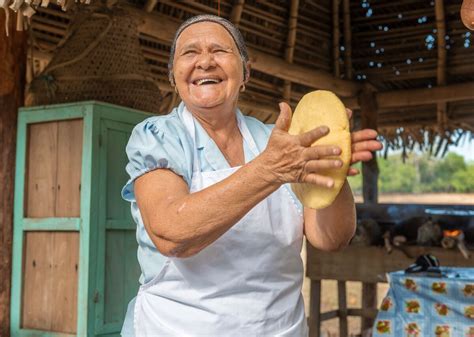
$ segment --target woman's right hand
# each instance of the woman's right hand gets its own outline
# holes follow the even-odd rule
[[[281,184],[288,183],[308,183],[329,188],[333,186],[334,182],[332,178],[322,175],[320,171],[334,168],[338,168],[342,166],[342,160],[333,158],[340,155],[341,149],[335,145],[322,145],[310,146],[317,140],[323,137],[329,133],[329,128],[326,126],[320,126],[301,135],[290,135],[288,132],[291,122],[292,113],[289,105],[283,102],[279,104],[280,108],[280,114],[273,130],[266,148],[259,157],[266,178],[273,183]]]

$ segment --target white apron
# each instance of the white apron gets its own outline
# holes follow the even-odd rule
[[[300,255],[303,236],[303,217],[286,186],[282,186],[252,209],[238,222],[214,242],[194,256],[186,258],[168,258],[159,274],[150,281],[140,287],[135,304],[134,319],[135,336],[187,336],[232,337],[271,336],[306,337],[308,332],[301,289],[303,278],[303,267]],[[226,178],[239,168],[234,168],[202,173],[196,148],[194,118],[185,108],[183,121],[193,140],[194,157],[191,193],[201,190]],[[242,116],[238,113],[238,122],[241,133],[254,154],[258,156],[258,150]]]

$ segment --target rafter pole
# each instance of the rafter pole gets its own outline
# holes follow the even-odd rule
[[[159,0],[147,0],[147,1],[144,8],[147,13],[149,13],[153,11],[158,1]]]
[[[333,37],[333,73],[336,78],[340,78],[340,66],[339,62],[340,54],[340,37],[339,16],[340,0],[333,0],[333,9],[332,13],[333,15],[332,19]]]
[[[347,80],[352,80],[353,76],[352,65],[352,54],[351,39],[352,41],[351,32],[350,6],[350,0],[343,0],[343,11],[344,33],[344,44],[345,66],[345,76]]]
[[[444,4],[443,0],[435,0],[435,11],[437,34],[437,86],[445,86],[447,82],[447,73],[446,68],[447,60],[446,39],[445,41],[446,32],[446,28]],[[437,104],[437,118],[439,133],[443,134],[446,129],[448,121],[447,118],[447,102],[441,102]]]
[[[299,4],[299,0],[292,0],[290,9],[289,22],[288,24],[289,28],[287,38],[287,44],[285,52],[285,60],[289,63],[293,63],[294,53],[296,40],[297,26],[298,12]],[[283,96],[284,100],[290,103],[291,99],[291,81],[285,80],[284,85]]]
[[[238,27],[240,23],[241,17],[243,11],[244,3],[245,5],[245,0],[235,0],[234,3],[231,14],[230,19],[230,20],[234,25]]]

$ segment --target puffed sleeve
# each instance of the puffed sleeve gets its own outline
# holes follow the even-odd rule
[[[129,161],[126,166],[126,170],[130,178],[122,190],[122,198],[128,201],[135,202],[134,185],[134,180],[146,173],[156,169],[168,169],[172,171],[183,178],[190,187],[192,168],[192,164],[189,159],[190,156],[185,132],[180,128],[175,125],[171,119],[163,116],[149,118],[135,126],[130,137],[126,148],[126,152]]]

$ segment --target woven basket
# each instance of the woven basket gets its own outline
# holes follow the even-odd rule
[[[60,43],[51,61],[41,74],[32,81],[27,97],[27,105],[42,105],[90,100],[97,100],[112,103],[153,113],[159,113],[159,105],[162,97],[156,82],[150,77],[150,73],[140,46],[137,25],[134,19],[120,8],[88,7],[77,12],[64,40]]]

